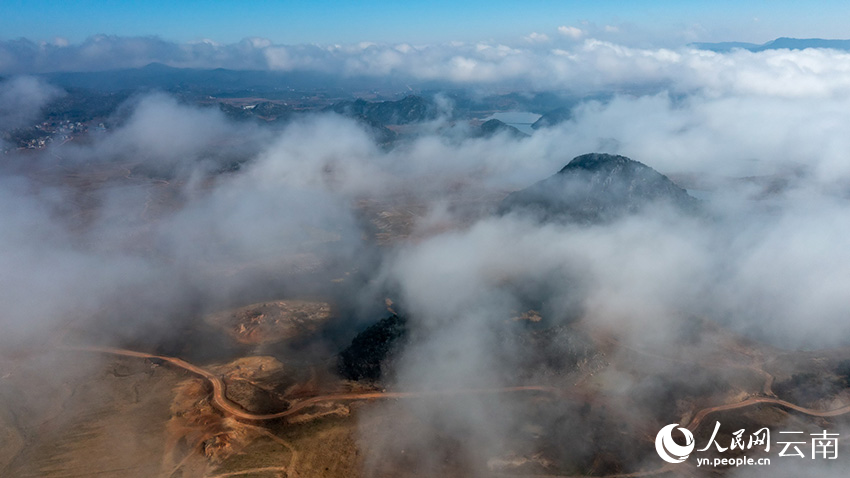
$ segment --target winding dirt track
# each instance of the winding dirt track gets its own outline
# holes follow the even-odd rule
[[[236,418],[252,421],[261,421],[285,418],[319,403],[331,401],[406,398],[443,395],[457,395],[535,391],[561,395],[566,395],[566,391],[546,386],[522,386],[498,388],[477,388],[453,390],[402,392],[367,392],[330,394],[312,397],[296,403],[286,410],[277,413],[259,414],[248,412],[229,400],[225,394],[226,386],[220,376],[178,358],[109,347],[93,347],[62,347],[67,350],[85,351],[140,358],[160,360],[184,369],[206,379],[213,387],[212,404],[221,411]],[[818,417],[832,417],[850,413],[850,405],[832,410],[817,410],[804,407],[777,398],[767,397],[752,397],[744,401],[705,408],[697,413],[687,426],[693,433],[707,416],[713,413],[743,408],[759,404],[774,405],[808,415]]]
[[[488,393],[504,393],[530,391],[542,392],[562,396],[571,396],[575,394],[560,389],[544,386],[523,386],[499,388],[479,388],[439,391],[393,392],[371,392],[328,394],[314,397],[298,402],[285,411],[268,414],[257,414],[246,411],[228,399],[225,394],[226,386],[221,377],[178,358],[109,347],[92,347],[60,347],[66,350],[95,352],[123,356],[160,360],[184,369],[205,379],[212,385],[213,391],[211,403],[220,411],[235,418],[250,421],[261,421],[285,418],[295,414],[304,409],[322,402],[346,400],[358,400],[404,398],[445,395],[458,395]],[[696,413],[686,428],[694,433],[707,416],[717,412],[739,409],[761,404],[777,406],[815,417],[833,417],[850,413],[850,405],[832,410],[817,410],[804,407],[777,398],[767,397],[752,397],[744,401],[705,408]],[[609,475],[604,478],[632,478],[656,475],[670,471],[672,467],[668,464],[657,469],[624,474]],[[765,392],[768,393],[774,378],[770,373],[759,370],[766,375]],[[297,456],[288,444],[286,445],[293,453],[292,462],[289,467],[275,467],[275,470],[286,468],[292,469]],[[240,473],[219,476],[234,476]],[[248,471],[261,471],[257,469]]]
[[[687,426],[688,429],[693,432],[708,415],[712,413],[743,408],[759,404],[767,404],[781,407],[796,411],[800,413],[816,417],[832,417],[850,413],[850,406],[825,411],[812,409],[800,406],[780,399],[768,397],[754,397],[740,402],[716,406],[703,409],[698,412]]]
[[[178,358],[109,347],[61,347],[66,350],[85,351],[140,358],[159,360],[166,362],[200,376],[208,381],[212,386],[213,390],[211,403],[220,411],[235,418],[251,421],[261,421],[285,418],[319,403],[331,401],[406,398],[443,395],[462,395],[488,393],[507,393],[512,392],[535,391],[550,393],[560,393],[560,391],[551,387],[537,386],[523,386],[499,388],[478,388],[455,390],[435,391],[397,392],[367,392],[330,394],[312,397],[296,403],[286,410],[280,412],[268,414],[259,414],[248,412],[228,399],[225,394],[226,386],[221,377],[210,372]]]

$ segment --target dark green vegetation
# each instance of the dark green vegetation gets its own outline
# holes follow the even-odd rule
[[[351,345],[340,353],[338,363],[338,370],[343,377],[353,380],[378,380],[385,374],[393,355],[407,336],[407,323],[406,319],[397,315],[393,315],[383,319],[364,330],[353,339]]]

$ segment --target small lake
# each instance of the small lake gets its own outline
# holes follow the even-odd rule
[[[498,112],[486,118],[484,120],[496,119],[516,128],[524,133],[531,135],[534,131],[530,126],[539,119],[541,115],[529,112]]]

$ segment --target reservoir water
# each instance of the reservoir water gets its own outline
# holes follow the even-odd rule
[[[530,126],[542,116],[538,114],[529,112],[498,112],[488,117],[484,120],[496,119],[516,128],[524,133],[531,135],[534,131]]]

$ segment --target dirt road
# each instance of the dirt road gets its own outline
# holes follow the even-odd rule
[[[560,392],[550,387],[536,386],[523,386],[499,388],[477,388],[454,390],[436,391],[396,392],[363,392],[330,394],[313,397],[297,402],[286,410],[280,412],[267,414],[259,414],[248,412],[228,399],[226,395],[226,386],[221,377],[199,367],[178,358],[109,347],[93,347],[62,347],[66,350],[94,352],[123,356],[159,360],[186,370],[207,380],[213,388],[211,403],[220,411],[235,418],[250,421],[261,421],[285,418],[295,414],[302,410],[323,402],[337,401],[404,398],[419,397],[437,395],[463,395],[489,393],[502,393],[535,391],[549,393]]]

